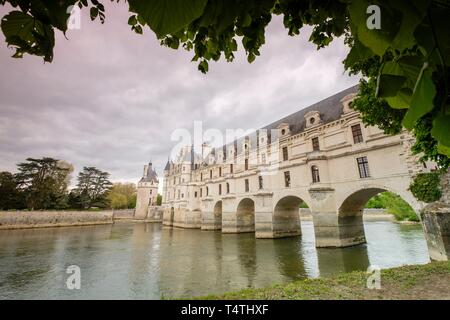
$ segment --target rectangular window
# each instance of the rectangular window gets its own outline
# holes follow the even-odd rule
[[[287,147],[283,147],[282,149],[283,157],[283,161],[287,161],[288,159],[288,149]]]
[[[213,172],[214,171],[210,170],[210,179],[212,179]]]
[[[219,177],[223,176],[222,175],[222,169],[223,168],[219,167]]]
[[[202,189],[203,190],[201,187],[200,192],[200,197],[204,196],[203,195]]]
[[[355,125],[351,126],[352,133],[354,141],[354,144],[363,142],[363,137],[361,128],[360,124]]]
[[[285,187],[290,187],[291,185],[290,177],[290,173],[291,172],[288,171],[284,172]]]
[[[245,170],[248,170],[248,159],[245,159]]]
[[[203,181],[203,173],[201,173],[200,176],[200,180]]]
[[[263,189],[263,177],[261,176],[259,176],[259,189]]]
[[[357,158],[357,162],[359,171],[360,178],[366,178],[370,177],[370,173],[369,169],[368,160],[366,156],[362,157]]]
[[[226,190],[227,194],[230,193],[230,187],[229,183],[226,183]]]
[[[230,172],[232,175],[233,171],[233,164],[230,164]]]
[[[318,137],[316,137],[312,139],[312,143],[313,151],[319,151],[320,149],[319,141]]]
[[[222,193],[222,186],[223,185],[219,184],[219,195],[223,194]]]
[[[249,192],[249,180],[247,179],[245,179],[245,192]]]
[[[194,197],[197,198],[197,194],[198,195],[196,190],[194,193]]]

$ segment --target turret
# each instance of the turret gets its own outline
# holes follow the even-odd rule
[[[157,200],[159,180],[156,171],[153,169],[151,161],[149,164],[144,166],[143,176],[138,183],[137,193],[137,197],[135,213],[135,219],[143,219],[147,218],[149,206],[157,206]]]

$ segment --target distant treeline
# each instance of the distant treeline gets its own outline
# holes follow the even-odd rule
[[[131,183],[120,183],[114,184],[109,181],[110,174],[93,167],[84,167],[77,177],[77,183],[74,189],[68,190],[74,169],[72,165],[62,160],[45,157],[40,159],[28,158],[25,162],[17,164],[17,173],[0,172],[0,210],[51,210],[74,209],[83,210],[95,208],[104,209],[108,208],[121,209],[134,208],[136,203],[136,185]]]
[[[366,205],[366,208],[381,208],[386,209],[387,212],[395,216],[396,220],[403,221],[420,221],[417,215],[408,203],[399,196],[393,193],[385,191],[371,198]]]

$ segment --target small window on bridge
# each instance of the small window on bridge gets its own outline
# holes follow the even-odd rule
[[[357,158],[357,162],[359,171],[360,178],[368,178],[370,177],[370,173],[369,169],[368,160],[366,156],[362,157]]]
[[[320,182],[320,178],[319,171],[318,167],[314,165],[314,166],[311,167],[312,179],[313,183],[317,183]]]
[[[285,172],[284,173],[285,187],[289,187],[291,186],[290,173],[291,172],[287,171]]]

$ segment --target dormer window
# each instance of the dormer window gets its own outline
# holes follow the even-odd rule
[[[287,123],[282,123],[276,128],[280,131],[278,131],[280,136],[285,136],[289,134],[289,124]]]
[[[340,101],[343,105],[343,113],[347,113],[351,111],[352,111],[350,104],[354,99],[356,97],[356,93],[352,93],[352,94],[347,95]]]
[[[321,123],[321,117],[319,112],[317,111],[310,111],[306,113],[304,117],[305,117],[306,123],[306,127],[309,127],[317,125]]]

